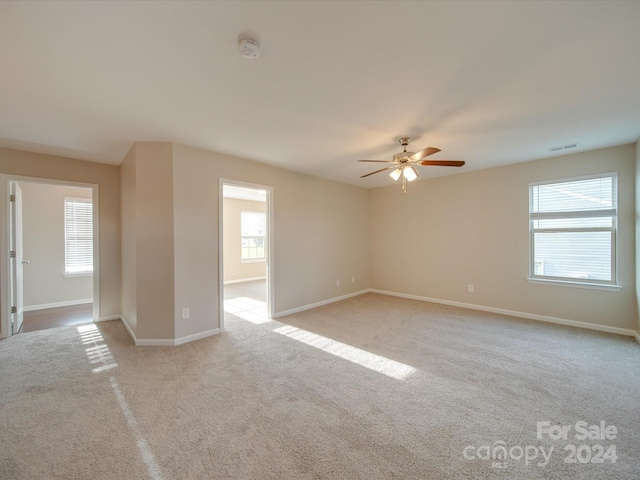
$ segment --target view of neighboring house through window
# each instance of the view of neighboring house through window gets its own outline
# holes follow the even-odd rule
[[[589,284],[616,284],[617,179],[617,173],[591,177],[533,184],[530,185],[530,275],[531,279],[565,281]]]
[[[241,257],[242,261],[258,261],[266,259],[265,258],[266,214],[263,212],[241,211]]]
[[[65,198],[64,203],[65,245],[65,274],[76,274],[89,273],[93,272],[93,208],[92,201],[88,199]]]

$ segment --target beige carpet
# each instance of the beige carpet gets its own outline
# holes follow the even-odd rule
[[[225,334],[177,347],[134,347],[120,322],[65,327],[19,335],[0,343],[0,479],[209,479],[228,478],[251,479],[448,479],[505,478],[640,479],[640,345],[628,338],[373,294],[368,294],[275,321],[261,322],[228,315]],[[575,423],[582,421],[594,426],[603,421],[618,428],[615,440],[576,440]],[[571,426],[567,441],[536,438],[536,422]],[[507,459],[485,459],[486,447],[507,446]],[[598,445],[615,445],[617,459],[600,457]],[[585,463],[564,463],[572,444]],[[540,447],[547,453],[554,447],[545,466]]]

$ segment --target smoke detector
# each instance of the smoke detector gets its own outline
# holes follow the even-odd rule
[[[257,58],[260,53],[260,47],[259,43],[255,40],[248,38],[246,38],[239,41],[239,49],[241,54],[244,58],[253,59]]]

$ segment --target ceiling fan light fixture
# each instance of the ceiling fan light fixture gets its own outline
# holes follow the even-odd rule
[[[378,160],[357,160],[360,162],[370,162],[386,164],[387,166],[361,176],[362,179],[378,173],[391,170],[390,176],[394,181],[398,181],[402,176],[402,190],[406,194],[406,183],[416,180],[419,176],[415,166],[435,166],[458,167],[465,165],[465,161],[449,160],[424,160],[425,158],[442,151],[438,148],[432,147],[428,147],[416,153],[412,152],[407,152],[407,146],[411,139],[408,137],[402,137],[398,140],[403,147],[403,152],[394,155],[392,161]]]
[[[403,174],[406,179],[410,182],[414,180],[418,177],[418,173],[417,172],[413,166],[405,166],[403,170]]]
[[[402,169],[400,168],[398,168],[394,170],[388,175],[395,181],[397,181],[400,177],[402,174]]]

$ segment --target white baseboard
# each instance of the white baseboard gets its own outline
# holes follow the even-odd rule
[[[122,323],[133,341],[135,346],[137,340],[135,334],[132,329],[123,315],[119,315],[119,318]]]
[[[638,335],[634,330],[595,324],[560,318],[528,313],[509,310],[479,305],[433,298],[374,289],[370,289],[370,292],[380,294],[422,301],[450,305],[470,309],[484,311],[528,319],[536,320],[551,323],[588,329],[629,336]]]
[[[218,328],[214,329],[178,338],[174,340],[174,345],[176,346],[191,342],[197,340],[205,338],[219,334],[222,331]]]
[[[262,280],[266,280],[266,276],[262,276],[264,277],[255,277],[242,279],[234,280],[227,280],[223,282],[226,286],[226,284],[231,284],[247,282],[254,281]]]
[[[174,346],[174,339],[136,339],[134,342],[135,346]]]
[[[94,302],[92,298],[88,298],[86,299],[82,299],[51,303],[27,306],[22,307],[24,312],[33,311],[54,308],[79,305],[85,304]]]
[[[475,310],[485,311],[544,322],[576,327],[635,337],[636,341],[640,344],[640,333],[633,330],[594,324],[559,318],[478,305],[407,294],[374,289],[366,289],[360,291],[281,312],[275,314],[273,318],[278,318],[368,293],[373,293],[454,306]],[[218,334],[222,331],[218,328],[175,339],[137,339],[123,315],[110,315],[112,316],[101,317],[97,322],[120,320],[123,324],[136,346],[176,346]]]
[[[135,346],[177,346],[197,340],[209,337],[220,333],[220,328],[214,329],[187,336],[174,339],[134,339]]]
[[[372,290],[366,289],[360,291],[329,299],[311,304],[280,312],[275,313],[273,317],[274,319],[286,316],[325,305],[340,301],[357,296],[368,293]]]
[[[135,346],[176,346],[212,336],[220,333],[220,329],[218,328],[175,339],[138,339],[126,320],[122,315],[112,316],[117,318],[106,317],[103,321],[114,319],[118,319],[122,322],[133,341]]]

